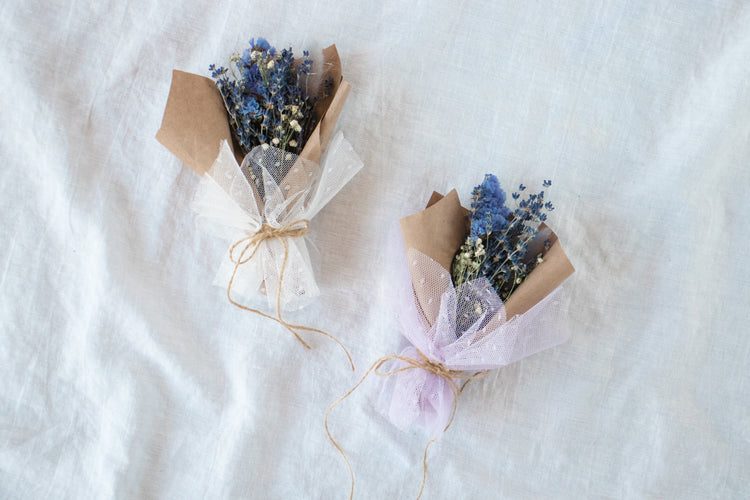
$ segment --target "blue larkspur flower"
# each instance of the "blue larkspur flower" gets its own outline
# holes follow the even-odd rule
[[[500,232],[508,226],[508,216],[511,214],[510,209],[505,206],[506,195],[500,186],[499,181],[495,175],[488,174],[482,183],[474,189],[473,193],[472,212],[470,216],[471,224],[471,234],[477,236],[483,235],[492,232]]]
[[[223,99],[233,132],[243,153],[247,153],[260,144],[269,144],[299,155],[318,117],[314,111],[319,98],[327,98],[333,90],[332,79],[326,80],[316,95],[308,95],[308,77],[312,73],[313,63],[307,51],[303,52],[303,57],[296,62],[291,47],[277,51],[265,38],[250,39],[249,47],[240,54],[233,54],[228,68],[211,65],[209,70]]]
[[[542,259],[541,254],[530,255],[531,242],[537,237],[539,224],[547,220],[547,212],[554,210],[552,203],[546,200],[544,190],[521,197],[521,192],[526,191],[526,186],[522,184],[518,186],[518,191],[512,193],[512,197],[519,204],[512,210],[505,206],[506,196],[495,176],[488,174],[480,185],[474,189],[470,217],[470,233],[454,259],[452,267],[452,276],[456,285],[479,278],[486,278],[492,285],[502,300],[506,300]],[[551,180],[544,180],[543,188],[551,187]]]
[[[257,40],[251,39],[249,43],[252,48],[268,51],[272,49],[270,43],[266,39],[262,37],[258,37]]]
[[[260,107],[258,103],[253,99],[245,99],[240,107],[240,113],[253,117],[257,116],[260,111]]]

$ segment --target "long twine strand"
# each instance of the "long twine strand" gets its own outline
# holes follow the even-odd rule
[[[416,369],[422,369],[441,377],[447,381],[454,395],[452,414],[443,432],[447,431],[451,425],[457,412],[458,396],[469,381],[485,376],[488,372],[484,371],[471,375],[464,375],[461,371],[449,369],[442,364],[431,360],[417,348],[420,360],[398,355],[390,355],[379,358],[371,366],[355,386],[331,405],[326,413],[324,421],[326,431],[329,439],[342,456],[346,464],[350,474],[351,483],[349,500],[353,500],[354,487],[355,483],[353,469],[344,451],[331,434],[328,422],[329,415],[336,406],[350,396],[373,372],[379,377],[388,377],[404,371]],[[435,442],[437,438],[432,438],[426,445],[423,457],[423,463],[422,480],[417,500],[421,498],[426,484],[427,462],[427,455],[430,445]],[[380,371],[382,365],[392,360],[402,361],[406,366],[389,371]],[[465,380],[464,384],[460,388],[454,379]]]
[[[227,287],[227,297],[230,303],[241,309],[254,313],[271,320],[275,321],[292,333],[305,348],[311,349],[310,345],[301,338],[297,330],[303,330],[318,333],[331,339],[343,350],[353,372],[355,368],[350,354],[344,345],[334,336],[322,330],[301,325],[290,324],[283,319],[281,308],[281,296],[284,276],[288,259],[288,245],[285,238],[298,238],[307,233],[310,223],[308,219],[301,219],[278,228],[263,224],[259,231],[236,242],[230,249],[230,259],[235,265]],[[283,245],[284,253],[276,295],[276,304],[277,316],[275,317],[244,305],[234,300],[231,295],[231,289],[239,267],[248,262],[256,255],[262,242],[270,239],[279,239]],[[246,243],[237,259],[234,255],[236,248],[243,243]],[[252,247],[250,254],[246,255]]]

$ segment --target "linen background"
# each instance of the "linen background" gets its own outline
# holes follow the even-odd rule
[[[122,1],[106,2],[9,0],[0,5],[0,324],[0,497],[18,498],[345,498],[349,481],[345,465],[325,435],[322,420],[328,406],[351,387],[375,358],[398,351],[401,341],[393,313],[388,276],[392,224],[423,206],[432,190],[457,189],[465,203],[486,172],[495,173],[507,189],[554,180],[549,196],[557,208],[549,219],[577,271],[566,285],[571,341],[491,374],[463,391],[454,425],[431,449],[425,498],[634,497],[729,498],[750,496],[750,384],[748,378],[749,233],[745,230],[750,152],[750,4],[741,1],[405,2]],[[210,285],[227,243],[196,230],[190,204],[200,180],[155,140],[174,68],[201,74],[258,35],[298,51],[336,44],[352,91],[338,125],[364,161],[364,169],[314,218],[308,237],[322,295],[316,305],[288,317],[295,322],[325,328],[350,348],[358,371],[353,375],[338,347],[321,336],[307,336],[314,349],[307,351],[283,328],[229,305],[222,289]],[[412,498],[418,493],[425,434],[400,432],[372,410],[368,397],[373,379],[333,412],[330,427],[352,461],[356,477],[355,498]]]

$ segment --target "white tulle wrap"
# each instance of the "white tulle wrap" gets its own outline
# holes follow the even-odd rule
[[[348,141],[339,133],[331,140],[320,165],[268,145],[258,146],[246,155],[241,167],[237,162],[228,144],[223,141],[219,154],[209,172],[203,177],[193,204],[199,227],[208,233],[226,239],[231,245],[257,233],[264,224],[280,229],[299,220],[311,220],[363,166],[359,158]],[[275,308],[284,255],[284,245],[279,238],[261,241],[253,258],[238,266],[231,260],[229,250],[225,253],[213,284],[226,288],[234,274],[231,293],[251,302],[257,300],[259,294],[265,294],[270,308]],[[289,310],[303,307],[308,300],[319,295],[304,237],[284,238],[288,251],[280,295],[281,307]],[[238,245],[235,260],[242,250]]]

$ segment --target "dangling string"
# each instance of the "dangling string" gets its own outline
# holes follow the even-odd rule
[[[285,238],[298,238],[303,236],[308,232],[310,221],[307,219],[301,219],[278,228],[263,224],[258,232],[241,239],[230,248],[230,259],[235,265],[227,287],[227,297],[230,303],[241,309],[248,311],[277,322],[283,326],[297,338],[307,350],[311,348],[298,334],[296,330],[302,330],[319,333],[331,339],[340,346],[348,358],[352,371],[355,369],[352,359],[348,351],[339,340],[327,332],[314,328],[287,323],[282,317],[281,310],[281,295],[283,282],[288,256],[288,245]],[[239,267],[248,262],[255,256],[262,242],[271,239],[279,239],[283,245],[284,253],[279,279],[276,297],[277,318],[256,309],[250,308],[235,301],[231,296],[231,289]],[[240,253],[239,257],[235,258],[235,249],[243,243],[246,243]],[[250,254],[246,255],[252,247]]]
[[[350,396],[368,377],[372,372],[381,377],[388,377],[398,373],[414,369],[421,369],[443,378],[449,384],[454,396],[451,416],[443,432],[447,431],[453,422],[457,409],[458,396],[469,381],[486,376],[487,371],[479,372],[473,375],[464,375],[462,371],[449,369],[439,362],[431,360],[416,348],[420,361],[407,356],[393,355],[384,356],[375,361],[355,386],[330,406],[325,416],[324,422],[327,434],[329,439],[343,457],[349,471],[351,480],[350,499],[353,500],[354,486],[354,475],[352,467],[344,451],[332,436],[328,423],[328,418],[333,408]],[[424,452],[422,482],[417,500],[421,498],[425,486],[427,467],[427,453],[430,446],[438,438],[432,438],[427,444]],[[393,360],[402,361],[407,366],[384,372],[379,369],[386,363]],[[457,383],[456,379],[466,380],[461,388]]]

